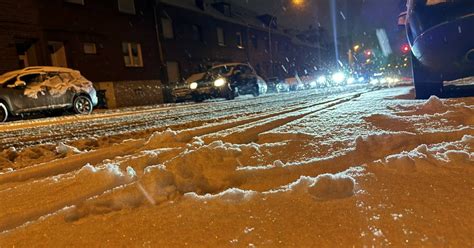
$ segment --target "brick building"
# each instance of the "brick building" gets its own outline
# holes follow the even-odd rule
[[[163,38],[163,52],[166,62],[170,81],[172,82],[200,71],[209,66],[220,63],[235,62],[249,62],[263,78],[279,77],[283,78],[295,75],[297,70],[300,74],[313,70],[320,54],[326,54],[327,49],[322,48],[317,42],[304,41],[298,38],[296,34],[278,27],[276,18],[270,15],[264,15],[260,16],[250,10],[222,1],[216,1],[212,3],[200,0],[161,0],[159,6],[161,23],[160,32]]]
[[[0,73],[27,66],[40,65],[47,65],[68,67],[80,70],[85,76],[95,83],[97,88],[105,91],[109,107],[117,107],[160,103],[164,101],[163,91],[164,87],[215,64],[230,62],[249,62],[263,78],[292,76],[297,72],[303,74],[314,68],[316,61],[321,60],[321,47],[314,42],[304,41],[293,33],[284,31],[278,26],[275,18],[269,15],[259,16],[250,10],[228,4],[224,1],[186,0],[37,0],[0,0],[0,8],[2,12],[0,19]]]

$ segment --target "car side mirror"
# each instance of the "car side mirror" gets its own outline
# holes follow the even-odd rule
[[[14,84],[8,85],[8,88],[25,87],[26,86],[26,82],[19,80],[17,80]]]

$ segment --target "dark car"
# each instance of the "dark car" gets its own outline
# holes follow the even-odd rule
[[[474,0],[409,0],[406,21],[407,36],[412,49],[414,82],[417,98],[422,99],[428,98],[432,95],[442,96],[448,96],[447,89],[444,84],[457,79],[469,77],[474,75]]]
[[[90,114],[98,102],[97,95],[92,83],[83,77],[79,71],[65,68],[53,67],[29,67],[24,69],[6,73],[0,76],[0,121],[4,123],[11,115],[15,116],[35,112],[45,112],[52,113],[60,110],[71,109],[78,114]]]
[[[189,77],[183,82],[177,83],[171,90],[171,97],[172,97],[171,101],[176,103],[183,102],[187,100],[192,100],[192,96],[191,94],[192,90],[190,88],[190,84],[201,80],[206,76],[206,73],[196,73],[198,74],[194,74]]]
[[[224,64],[215,66],[205,73],[205,75],[200,79],[190,83],[189,85],[192,97],[195,101],[202,101],[211,98],[225,98],[229,100],[233,99],[238,95],[252,94],[252,95],[257,96],[266,91],[263,81],[256,73],[254,69],[250,65],[241,63],[233,63],[231,64]]]

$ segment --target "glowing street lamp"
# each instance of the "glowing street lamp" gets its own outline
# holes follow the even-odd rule
[[[305,1],[303,0],[293,0],[291,1],[294,6],[299,7],[303,6],[305,3]]]

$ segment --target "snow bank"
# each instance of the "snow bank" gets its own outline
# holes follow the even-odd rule
[[[64,95],[68,90],[72,91],[76,93],[83,92],[91,92],[93,89],[93,84],[79,73],[74,71],[70,73],[60,73],[57,75],[50,77],[46,80],[42,82],[29,84],[25,90],[24,94],[31,98],[37,99],[39,94],[44,95],[48,92],[52,97],[58,97]]]
[[[237,167],[239,166],[238,157],[242,155],[242,151],[241,146],[222,142],[223,141],[216,141],[208,145],[199,148],[195,150],[190,150],[186,151],[176,158],[165,164],[167,169],[174,174],[178,190],[182,192],[194,192],[200,194],[219,192],[231,187],[236,184],[232,176],[235,172]]]
[[[451,109],[455,109],[457,106],[451,106],[445,103],[446,100],[442,100],[435,96],[431,96],[429,99],[420,104],[411,105],[405,106],[401,105],[397,105],[389,109],[399,111],[395,114],[402,116],[417,115],[431,115],[444,113]]]
[[[12,167],[14,167],[13,161],[18,157],[18,153],[14,147],[11,147],[11,148],[3,150],[0,154],[0,172],[3,171],[8,171],[12,170]]]
[[[60,142],[56,148],[56,153],[63,156],[67,156],[77,154],[83,153],[80,150],[75,147],[66,145],[64,143]]]
[[[316,198],[316,199],[321,200],[336,199],[349,197],[353,195],[354,193],[355,180],[351,177],[343,174],[325,174],[317,177],[314,183],[308,188],[308,192]]]
[[[407,132],[392,132],[390,133],[385,133],[375,134],[367,136],[359,136],[356,138],[355,145],[357,152],[357,156],[364,158],[376,158],[386,154],[390,154],[392,150],[398,149],[405,146],[410,144],[410,142],[416,140],[416,134]]]
[[[231,188],[217,194],[211,194],[199,195],[193,192],[190,193],[186,193],[184,196],[188,198],[200,200],[204,201],[211,200],[217,200],[228,203],[235,204],[251,200],[253,196],[254,196],[259,193],[255,191],[254,191],[238,189],[239,188]]]
[[[354,193],[355,183],[355,179],[348,174],[347,171],[335,174],[322,174],[316,177],[301,176],[298,180],[277,190],[273,190],[268,192],[264,192],[264,194],[271,194],[284,192],[307,193],[309,194],[317,200],[322,201],[346,198],[352,196]]]
[[[466,134],[460,141],[454,142],[448,142],[429,146],[424,144],[410,151],[405,151],[401,153],[388,156],[373,163],[376,167],[390,170],[399,173],[413,173],[422,171],[427,172],[439,172],[441,167],[447,168],[469,166],[474,165],[474,137]]]
[[[234,176],[237,168],[241,164],[238,160],[239,156],[254,154],[258,149],[258,145],[254,144],[244,145],[235,145],[218,141],[204,146],[198,139],[190,145],[186,147],[183,152],[163,164],[149,166],[145,167],[142,176],[137,180],[129,185],[108,192],[96,199],[91,199],[83,204],[72,209],[67,218],[73,221],[84,216],[95,214],[101,214],[120,209],[137,207],[147,203],[153,205],[176,199],[184,195],[188,197],[199,199],[217,199],[229,202],[237,202],[247,198],[254,193],[241,191],[233,188],[239,185],[238,177]],[[154,147],[165,142],[174,141],[177,133],[170,131],[158,133],[148,141],[155,142],[149,147]],[[137,173],[133,169],[129,168],[127,173],[135,178]],[[94,172],[94,167],[88,166],[82,170]],[[135,166],[140,161],[134,161]],[[152,150],[146,153],[153,153]]]
[[[447,105],[444,104],[442,100],[435,96],[431,96],[424,104],[423,103],[419,109],[419,110],[421,113],[430,114],[446,112],[448,108]]]
[[[182,143],[178,132],[168,129],[168,130],[161,132],[156,132],[152,134],[145,144],[144,149],[153,149],[165,147],[173,147],[173,143],[175,145],[182,145]]]

